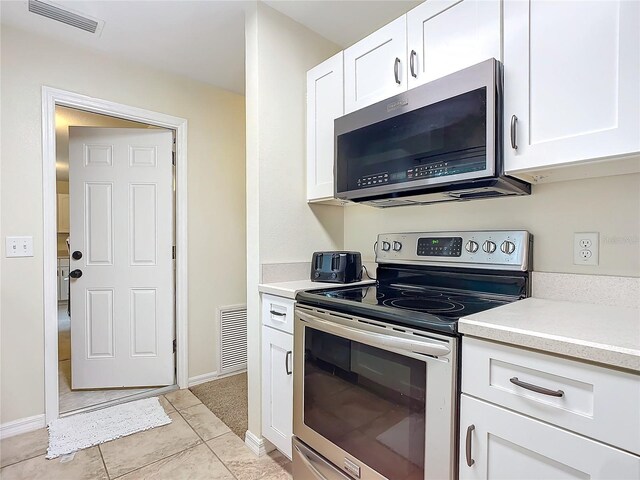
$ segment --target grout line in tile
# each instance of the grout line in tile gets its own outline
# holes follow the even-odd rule
[[[46,453],[42,454],[39,454],[25,458],[21,459],[21,460],[6,464],[1,467],[0,470],[4,469],[7,467],[21,463],[32,459],[37,458],[41,456],[46,456]]]
[[[237,476],[231,471],[227,465],[215,452],[210,445],[206,442],[205,443],[205,444],[209,449],[212,453],[220,462],[231,475],[233,478],[237,480]],[[229,433],[231,432],[227,432],[225,433]],[[214,437],[217,438],[219,437]]]
[[[201,445],[199,444],[205,443],[194,429],[194,432],[199,439],[199,441],[195,444],[178,452],[166,456],[151,462],[138,467],[130,471],[124,473],[116,477],[111,478],[107,468],[107,474],[110,480],[114,480],[115,478],[119,478],[132,472],[140,469],[150,465],[157,462],[178,454],[195,447]],[[180,415],[190,428],[193,429],[182,415]],[[170,413],[181,413],[177,410]],[[142,432],[137,432],[131,435],[139,433],[143,433]],[[119,439],[109,440],[114,441]],[[106,467],[106,461],[105,463],[105,469]],[[101,455],[102,453],[100,449]]]
[[[105,462],[103,454],[100,447],[101,447],[101,443],[97,445],[99,451],[104,468],[108,479],[111,480],[111,475],[110,475]]]
[[[110,478],[110,480],[115,480],[124,476],[128,475],[133,472],[137,471],[154,464],[165,460],[183,453],[189,450],[198,447],[203,443],[197,443],[197,444],[165,457],[161,458],[149,463],[136,468],[116,477]]]

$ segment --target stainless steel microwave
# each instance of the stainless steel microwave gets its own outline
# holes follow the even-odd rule
[[[530,193],[530,185],[520,180],[504,175],[502,156],[502,66],[496,59],[490,59],[483,62],[346,115],[335,120],[335,198],[382,207],[475,199],[511,195],[525,195]]]

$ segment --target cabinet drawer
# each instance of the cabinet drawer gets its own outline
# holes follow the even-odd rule
[[[294,305],[296,301],[288,299],[264,294],[262,296],[262,324],[288,333],[293,334]]]
[[[630,480],[640,478],[640,457],[511,411],[486,403],[463,394],[461,398],[459,480],[536,479],[601,479]]]
[[[480,398],[635,453],[640,453],[640,376],[589,364],[491,342],[465,337],[462,350],[462,392]]]

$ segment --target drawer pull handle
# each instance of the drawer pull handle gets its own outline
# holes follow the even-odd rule
[[[472,458],[472,453],[471,451],[472,447],[472,443],[471,445],[472,438],[471,434],[475,429],[475,424],[474,426],[473,424],[468,426],[466,434],[466,462],[469,467],[471,467],[475,462]]]
[[[510,382],[522,388],[542,394],[555,397],[563,397],[565,393],[561,390],[555,390],[557,391],[552,390],[532,384],[521,381],[516,377],[511,377]]]
[[[279,312],[274,310],[270,310],[270,314],[282,317],[286,316],[286,313]]]

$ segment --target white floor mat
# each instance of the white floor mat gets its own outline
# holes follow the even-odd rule
[[[123,404],[87,413],[79,414],[54,420],[49,425],[49,445],[46,458],[50,459],[121,437],[171,423],[171,419],[166,414],[157,397],[153,397]]]

